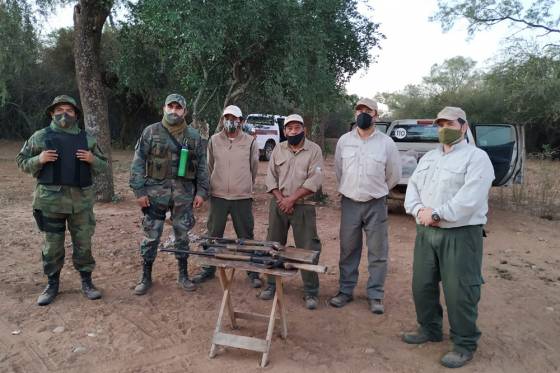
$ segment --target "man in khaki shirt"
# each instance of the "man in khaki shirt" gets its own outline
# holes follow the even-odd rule
[[[286,244],[288,232],[291,225],[295,243],[297,247],[316,251],[321,251],[321,244],[317,234],[316,223],[316,214],[314,205],[306,203],[306,198],[314,193],[321,187],[323,180],[323,158],[321,149],[318,145],[305,138],[304,123],[301,115],[293,114],[285,119],[284,130],[287,140],[281,143],[275,147],[270,158],[266,182],[267,191],[273,195],[270,203],[268,232],[267,240]],[[317,273],[302,270],[301,274],[304,285],[304,296],[305,304],[308,309],[315,309],[318,303],[319,281]],[[275,291],[274,279],[269,276],[267,288],[261,292],[260,299],[269,300],[273,298]]]
[[[377,116],[377,103],[373,100],[366,98],[358,101],[355,108],[356,128],[342,136],[337,143],[335,155],[335,169],[339,186],[338,190],[341,196],[340,255],[339,267],[340,273],[338,294],[329,301],[333,307],[342,307],[353,299],[353,291],[358,279],[358,269],[361,257],[363,231],[365,231],[366,243],[368,250],[368,267],[369,277],[366,288],[370,309],[373,313],[380,314],[384,313],[384,284],[387,272],[388,247],[387,196],[389,192],[397,183],[401,176],[401,164],[397,147],[391,138],[376,129],[374,123]]]
[[[224,129],[218,133],[213,135],[209,140],[207,154],[210,185],[210,208],[207,226],[209,237],[223,237],[228,216],[230,214],[237,237],[241,239],[254,239],[254,221],[252,209],[252,193],[258,169],[258,147],[254,138],[241,130],[240,120],[242,113],[238,106],[231,105],[226,107],[223,113]],[[202,272],[192,278],[192,282],[199,283],[215,277],[215,267],[203,267]],[[262,284],[257,272],[248,272],[252,287],[259,288]]]

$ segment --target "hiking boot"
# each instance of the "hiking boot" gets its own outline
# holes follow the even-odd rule
[[[262,282],[260,278],[259,277],[258,273],[252,272],[248,272],[248,277],[252,288],[261,288],[262,286]]]
[[[55,275],[48,276],[48,283],[44,290],[40,295],[37,300],[37,304],[40,306],[44,306],[49,304],[53,302],[56,297],[58,293],[59,287],[59,283],[60,271],[53,274]]]
[[[473,352],[464,352],[450,351],[443,356],[440,361],[441,365],[448,368],[458,368],[463,366],[469,362],[473,357]]]
[[[274,298],[275,292],[276,289],[274,285],[268,285],[265,289],[260,292],[259,297],[262,300],[270,300]]]
[[[215,271],[214,267],[208,268],[204,267],[200,273],[192,277],[191,282],[197,284],[205,282],[214,278],[215,276]]]
[[[353,300],[353,296],[340,292],[335,296],[333,297],[329,300],[329,304],[334,307],[339,308],[343,307]]]
[[[384,307],[383,300],[381,299],[368,299],[369,307],[370,307],[370,311],[375,314],[383,314],[384,312]]]
[[[149,263],[145,261],[144,260],[143,267],[143,272],[142,277],[140,281],[137,285],[134,290],[134,294],[137,295],[142,295],[146,294],[148,290],[152,285],[152,276],[151,278],[152,271],[152,267],[153,263]]]
[[[96,288],[92,282],[91,276],[91,272],[80,271],[80,274],[82,282],[82,291],[85,296],[89,299],[92,300],[96,300],[101,298],[102,296],[101,292]]]
[[[313,310],[317,308],[318,304],[318,298],[315,296],[312,295],[308,295],[304,297],[305,303],[305,307],[310,310]]]
[[[198,288],[197,287],[194,283],[190,281],[188,277],[187,264],[187,260],[186,258],[184,259],[179,259],[178,262],[178,279],[177,281],[181,288],[183,288],[185,291],[190,292],[194,291]]]
[[[437,337],[433,337],[427,334],[421,329],[419,328],[417,331],[409,333],[405,333],[402,337],[402,339],[405,343],[410,344],[422,344],[428,342],[441,342],[443,338],[441,336]]]

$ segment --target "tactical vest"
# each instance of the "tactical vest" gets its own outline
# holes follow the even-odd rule
[[[92,186],[91,166],[87,162],[81,161],[76,157],[77,150],[88,150],[87,134],[82,130],[77,134],[72,134],[61,132],[55,132],[50,127],[46,127],[45,144],[46,150],[56,150],[58,157],[56,161],[44,164],[38,176],[38,183],[49,185],[64,185],[82,187]]]
[[[195,181],[198,167],[198,158],[196,154],[196,139],[189,135],[189,129],[185,128],[183,138],[181,142],[177,141],[173,135],[160,122],[155,124],[151,137],[151,143],[146,166],[146,176],[156,180],[172,179],[174,178]],[[189,153],[186,172],[184,177],[177,176],[181,148],[187,148]]]

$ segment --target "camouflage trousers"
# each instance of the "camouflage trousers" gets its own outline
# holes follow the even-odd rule
[[[160,211],[164,213],[168,210],[171,212],[172,225],[175,238],[174,245],[174,249],[179,250],[189,250],[189,245],[188,232],[191,230],[195,223],[192,207],[192,202],[188,201],[179,203],[171,201],[169,206],[158,205],[154,206]],[[157,250],[163,230],[165,219],[155,218],[150,214],[145,214],[143,218],[142,223],[144,234],[144,238],[140,246],[140,252],[145,262],[153,263],[157,255]],[[176,259],[186,259],[189,254],[179,253],[175,253]],[[155,203],[150,198],[150,203]]]
[[[79,212],[71,214],[53,213],[43,213],[44,218],[48,219],[49,231],[43,233],[45,238],[42,253],[42,257],[44,273],[48,276],[53,275],[61,270],[64,264],[65,252],[65,232],[66,224],[70,232],[72,243],[72,258],[73,264],[76,270],[86,272],[92,272],[95,267],[95,261],[91,252],[91,237],[93,236],[95,228],[95,218],[92,209],[85,209]]]

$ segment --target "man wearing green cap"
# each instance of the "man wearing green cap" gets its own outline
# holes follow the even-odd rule
[[[41,306],[50,304],[58,294],[60,273],[64,263],[65,251],[64,245],[66,225],[71,234],[73,253],[72,257],[74,266],[80,273],[82,281],[82,290],[86,297],[92,300],[101,298],[101,294],[92,283],[91,274],[95,266],[95,261],[91,252],[91,240],[95,227],[95,220],[93,209],[95,194],[92,184],[92,177],[107,168],[107,161],[98,147],[95,139],[87,135],[78,125],[81,112],[75,100],[69,96],[63,95],[56,97],[46,111],[51,120],[50,125],[34,133],[25,143],[16,158],[18,166],[21,170],[34,176],[37,180],[33,201],[34,217],[45,238],[42,253],[43,269],[48,278],[48,284],[36,302]]]
[[[456,107],[445,107],[438,115],[436,121],[441,146],[423,155],[408,183],[405,201],[405,210],[416,218],[417,230],[414,252],[412,288],[419,327],[417,331],[403,335],[404,342],[411,344],[421,344],[429,341],[438,342],[442,340],[442,317],[443,311],[440,301],[439,283],[441,282],[446,302],[453,350],[444,355],[440,361],[443,366],[451,368],[460,367],[471,361],[481,334],[476,324],[482,280],[481,272],[483,241],[483,226],[487,220],[489,190],[494,179],[493,167],[487,153],[464,140],[468,125],[465,111]]]
[[[140,250],[143,261],[143,272],[141,280],[133,292],[137,295],[144,295],[152,285],[152,267],[156,257],[167,211],[170,210],[175,239],[174,244],[176,250],[188,250],[189,246],[188,233],[195,223],[192,207],[200,208],[208,194],[208,176],[206,162],[206,152],[199,132],[185,123],[186,101],[180,94],[170,94],[165,101],[162,120],[146,127],[136,145],[134,157],[131,166],[130,185],[144,214],[142,222],[145,237],[140,246]],[[186,291],[195,291],[197,286],[189,280],[187,268],[187,253],[176,253],[178,264],[178,283]]]

